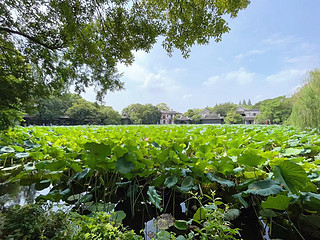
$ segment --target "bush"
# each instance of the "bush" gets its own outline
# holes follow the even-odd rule
[[[0,239],[5,240],[34,240],[38,239],[67,240],[121,240],[143,240],[143,237],[135,234],[132,230],[130,231],[123,227],[122,224],[111,221],[110,214],[103,212],[98,212],[91,216],[82,216],[73,212],[53,211],[49,205],[45,204],[31,204],[29,205],[11,207],[2,213],[0,213]]]
[[[55,211],[55,212],[50,209],[46,209],[46,206],[38,204],[29,204],[31,205],[17,206],[11,207],[4,212],[0,214],[0,239],[7,240],[17,240],[21,239],[25,240],[44,239],[66,239],[64,240],[72,239],[73,234],[76,227],[71,220],[71,215],[64,213],[61,211]]]

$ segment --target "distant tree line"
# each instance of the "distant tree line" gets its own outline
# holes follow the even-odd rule
[[[109,125],[116,125],[121,123],[121,115],[111,107],[109,106],[100,105],[100,104],[87,101],[78,95],[74,94],[65,93],[59,96],[52,96],[48,98],[42,100],[36,105],[35,109],[32,113],[32,119],[31,123],[38,124],[73,124],[82,125],[86,124]]]
[[[162,112],[171,110],[166,103],[161,103],[155,106],[151,104],[131,104],[122,110],[122,115],[111,107],[91,102],[85,100],[77,94],[64,93],[58,96],[52,96],[42,99],[32,106],[26,105],[26,108],[33,109],[30,114],[37,123],[44,124],[52,124],[59,123],[63,119],[62,124],[68,123],[75,124],[97,124],[101,125],[134,124],[158,124],[160,120]],[[315,128],[320,128],[320,71],[317,68],[309,73],[302,87],[291,97],[281,96],[274,98],[261,101],[253,105],[249,99],[247,103],[244,99],[240,105],[248,109],[260,109],[260,114],[256,116],[255,122],[261,124],[290,124],[302,128],[310,127]],[[242,116],[235,111],[240,106],[230,102],[217,104],[213,107],[207,107],[211,113],[217,114],[224,118],[224,122],[228,124],[239,124],[243,123]],[[204,109],[188,109],[183,115],[188,118],[192,119],[191,123],[200,123],[201,113]],[[5,118],[0,117],[0,125],[6,125]]]

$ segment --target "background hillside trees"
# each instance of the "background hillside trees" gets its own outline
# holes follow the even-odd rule
[[[312,128],[320,128],[320,70],[316,69],[313,71],[309,72],[304,84],[297,93],[294,94],[293,99],[293,106],[292,113],[290,118],[290,122],[295,125],[301,128],[311,127]]]
[[[107,91],[116,91],[123,88],[117,68],[117,63],[131,64],[134,60],[134,50],[149,51],[159,38],[163,40],[162,45],[170,55],[175,48],[179,49],[184,57],[188,57],[191,47],[195,44],[208,44],[211,38],[217,42],[222,40],[222,35],[230,30],[225,17],[235,18],[240,10],[245,9],[249,4],[250,0],[224,1],[162,1],[146,0],[138,1],[100,0],[102,1],[68,0],[63,1],[57,0],[46,1],[42,0],[3,0],[0,4],[0,74],[1,92],[0,104],[1,128],[5,128],[19,119],[18,112],[27,110],[22,104],[29,102],[31,106],[33,100],[49,96],[54,92],[60,92],[73,84],[77,92],[83,92],[87,86],[94,86],[97,90],[97,99],[101,100]]]

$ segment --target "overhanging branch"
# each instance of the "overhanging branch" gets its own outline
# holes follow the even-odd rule
[[[53,45],[47,44],[34,37],[28,35],[22,32],[21,32],[4,27],[0,27],[0,32],[2,31],[18,35],[22,36],[33,42],[42,46],[48,49],[52,50],[56,50],[62,47],[62,44],[57,45]]]

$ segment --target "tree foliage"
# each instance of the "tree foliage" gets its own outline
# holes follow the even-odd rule
[[[105,106],[90,102],[83,99],[78,99],[66,112],[66,114],[75,120],[79,124],[89,124],[112,125],[116,125],[120,124],[121,119],[121,115],[111,107],[109,106]]]
[[[279,96],[279,97],[271,99],[267,99],[263,101],[259,104],[260,106],[260,113],[254,120],[258,123],[265,123],[266,120],[272,124],[282,124],[287,121],[290,116],[292,110],[292,106],[291,99],[287,98],[284,96]]]
[[[138,103],[136,104],[132,104],[128,106],[122,110],[122,114],[129,117],[130,121],[134,124],[155,124],[159,123],[161,115],[161,112],[157,107],[152,105],[153,104],[149,104],[143,105]]]
[[[191,119],[192,119],[192,123],[196,123],[196,124],[200,123],[200,119],[201,117],[200,113],[204,110],[202,109],[188,109],[187,112],[184,113],[184,117],[185,116]]]
[[[236,109],[237,107],[237,105],[233,103],[229,102],[225,102],[227,103],[218,104],[214,106],[211,110],[213,113],[220,114],[220,116],[225,117],[227,116],[228,112]]]
[[[123,85],[116,67],[118,63],[131,64],[134,59],[133,51],[149,51],[159,38],[163,39],[162,45],[170,55],[175,48],[179,49],[184,57],[188,57],[191,47],[195,44],[208,44],[211,38],[217,42],[222,39],[222,35],[230,30],[227,22],[224,18],[228,17],[235,18],[240,10],[245,9],[251,1],[247,0],[231,0],[227,1],[217,0],[166,1],[160,0],[106,0],[96,1],[74,0],[53,0],[49,1],[39,0],[21,1],[2,0],[0,4],[0,79],[1,87],[0,110],[10,114],[7,109],[19,111],[24,110],[22,103],[51,94],[73,84],[77,92],[83,92],[87,86],[94,86],[97,91],[97,99],[101,100],[106,91],[114,91],[122,89]]]
[[[224,119],[225,123],[230,124],[239,124],[243,123],[243,121],[242,116],[233,109],[231,110],[227,113],[227,115]]]
[[[38,104],[36,116],[38,116],[39,119],[44,120],[55,120],[65,115],[67,110],[77,101],[83,98],[76,94],[73,94],[65,93],[60,96],[51,96],[48,98],[41,99]]]
[[[169,111],[170,109],[170,107],[165,103],[160,103],[155,106],[161,111]]]
[[[292,113],[290,117],[290,121],[292,124],[301,128],[311,127],[312,128],[319,128],[320,124],[320,69],[316,69],[308,73],[308,76],[304,84],[300,89],[293,97],[293,106]]]

